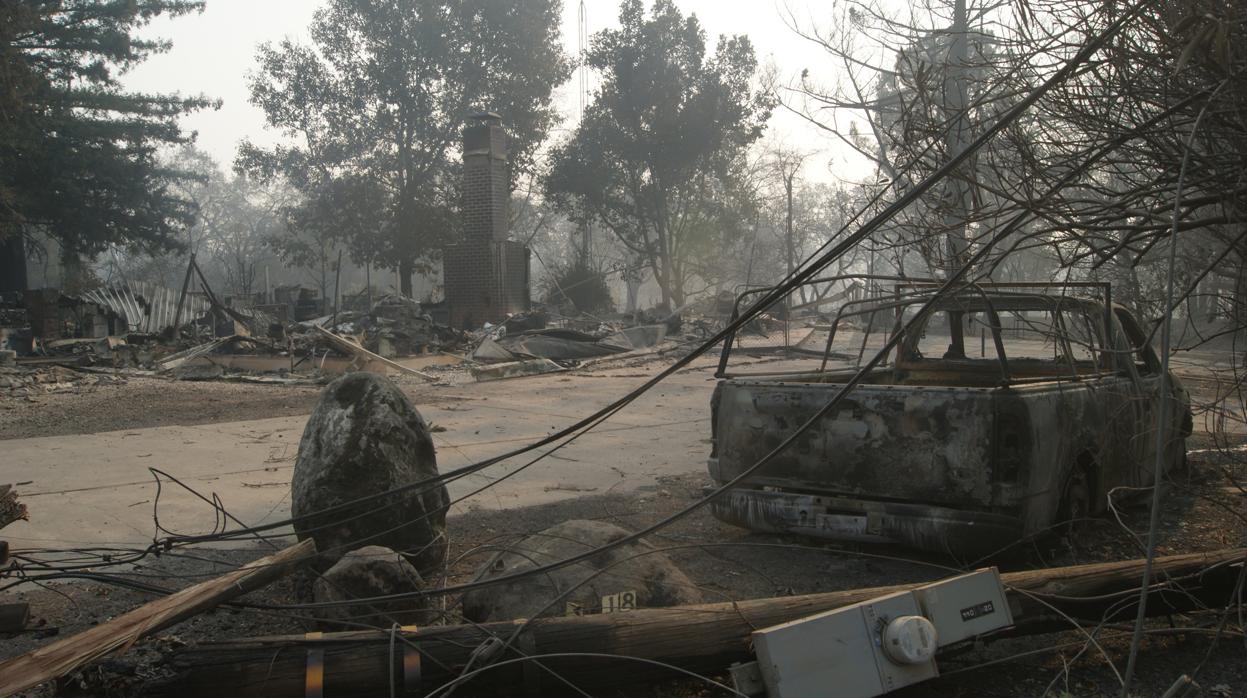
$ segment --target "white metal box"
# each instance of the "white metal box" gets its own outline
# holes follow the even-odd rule
[[[769,696],[773,698],[801,698],[823,696],[838,698],[869,698],[938,675],[934,661],[907,665],[895,663],[884,654],[880,641],[881,630],[887,622],[898,617],[921,615],[921,608],[911,592],[901,592],[860,604],[830,611],[800,620],[757,631],[752,635],[760,669]]]
[[[942,647],[1012,624],[1012,614],[996,568],[988,568],[921,587],[756,631],[752,635],[762,681],[770,698],[871,698],[939,675],[933,656],[936,646]],[[906,657],[890,644],[892,652],[884,651],[884,636],[897,638],[891,631],[900,624],[921,627],[926,652]]]
[[[938,644],[942,647],[994,630],[1012,625],[1013,621],[1009,604],[997,569],[993,567],[969,573],[921,587],[913,592],[922,608],[922,614],[934,624],[938,633]]]

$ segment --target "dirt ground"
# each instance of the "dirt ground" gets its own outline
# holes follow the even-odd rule
[[[965,562],[883,546],[844,546],[797,538],[756,534],[720,523],[701,510],[649,539],[655,547],[678,547],[669,554],[700,587],[707,601],[768,597],[937,579]],[[154,379],[133,380],[80,393],[50,394],[16,404],[0,404],[0,429],[10,438],[306,414],[314,404],[319,388],[221,383],[173,383]],[[1073,630],[1049,635],[983,642],[940,662],[942,678],[896,693],[902,696],[1038,696],[1051,689],[1053,695],[1116,696],[1120,689],[1111,667],[1099,653],[1084,650],[1085,636]],[[635,530],[695,501],[710,480],[700,475],[670,476],[629,493],[597,493],[551,504],[494,511],[479,510],[450,518],[451,560],[464,556],[450,571],[448,582],[465,581],[490,555],[479,546],[511,540],[569,519],[605,520]],[[1247,496],[1234,478],[1244,473],[1241,464],[1210,437],[1198,434],[1190,439],[1190,469],[1175,475],[1163,494],[1161,554],[1247,546]],[[191,619],[138,645],[124,657],[107,660],[62,682],[62,695],[132,695],[145,680],[163,675],[163,657],[181,645],[198,640],[302,632],[310,628],[300,616],[226,607]],[[106,620],[151,598],[151,594],[88,579],[40,586],[25,584],[0,593],[0,601],[29,600],[36,628],[0,638],[0,657],[12,656]],[[1214,646],[1205,632],[1155,637],[1144,642],[1134,694],[1158,697],[1179,675],[1200,669],[1197,678],[1207,696],[1247,696],[1247,649],[1241,636],[1225,636]],[[1082,529],[1073,540],[1041,540],[989,560],[1004,571],[1141,557],[1135,534],[1147,530],[1147,502],[1123,501],[1118,510],[1120,521],[1105,515]],[[127,580],[173,588],[210,577],[269,551],[258,547],[238,550],[194,550],[191,557],[168,555],[101,571],[122,572]],[[290,603],[295,582],[289,577],[247,598],[260,603]],[[1154,621],[1151,627],[1210,627],[1217,622],[1209,613]],[[644,695],[715,695],[689,682],[674,682]],[[1128,642],[1107,633],[1100,644],[1122,671]],[[428,388],[403,382],[404,389],[415,393]]]
[[[207,381],[198,382],[144,377],[128,377],[122,384],[91,386],[75,390],[0,399],[0,434],[6,439],[68,435],[172,425],[190,425],[309,414],[322,388],[316,385],[285,386]]]

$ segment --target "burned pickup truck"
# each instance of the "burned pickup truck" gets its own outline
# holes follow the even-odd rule
[[[726,341],[712,403],[712,448],[708,471],[717,484],[727,483],[763,458],[831,400],[867,352],[873,355],[910,320],[921,314],[890,355],[835,407],[771,461],[711,503],[713,514],[723,521],[760,531],[793,533],[840,540],[891,542],[962,556],[989,554],[1023,538],[1060,528],[1104,509],[1112,488],[1150,486],[1156,452],[1162,366],[1138,322],[1125,308],[1113,304],[1108,284],[976,284],[951,292],[920,314],[936,287],[932,284],[906,282],[844,304],[834,316],[812,324],[809,335],[769,372],[745,376],[728,372],[729,356],[740,342]],[[1163,445],[1166,468],[1182,464],[1191,427],[1189,398],[1176,377],[1166,382],[1172,393]],[[804,350],[819,365],[803,366],[792,357]]]

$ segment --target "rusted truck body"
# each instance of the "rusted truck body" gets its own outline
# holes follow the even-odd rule
[[[796,533],[839,540],[890,542],[962,556],[981,556],[1102,510],[1113,487],[1149,487],[1154,472],[1161,385],[1172,392],[1162,446],[1165,468],[1182,463],[1190,427],[1189,398],[1176,377],[1162,382],[1161,364],[1138,323],[1126,309],[1112,304],[1108,285],[1090,285],[1101,297],[1089,298],[1029,290],[1015,283],[1005,288],[977,285],[940,299],[897,344],[894,358],[874,370],[834,408],[770,461],[711,503],[716,518],[759,531]],[[723,371],[712,399],[712,449],[708,470],[716,484],[728,483],[759,461],[822,409],[857,368],[825,368],[835,333],[846,321],[842,313],[831,326],[823,365],[816,371],[734,377]],[[933,287],[911,286],[857,305],[858,319],[889,314],[893,336],[933,292]]]

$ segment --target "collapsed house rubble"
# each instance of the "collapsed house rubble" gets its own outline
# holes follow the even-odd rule
[[[540,327],[513,333],[508,331],[508,323],[484,328],[467,358],[473,362],[472,374],[478,381],[554,372],[574,367],[587,366],[611,358],[627,358],[658,352],[667,338],[666,325],[639,325],[627,326],[618,321],[604,321],[594,318],[591,331],[566,327]],[[587,326],[587,322],[565,322],[565,324]]]
[[[383,297],[368,310],[342,313],[336,323],[331,316],[318,316],[302,322],[283,322],[259,308],[232,308],[219,305],[215,298],[186,304],[185,321],[175,326],[149,321],[152,315],[141,315],[132,323],[124,312],[137,313],[146,309],[168,318],[172,312],[166,296],[159,304],[128,293],[89,294],[85,297],[113,302],[109,307],[63,297],[60,306],[39,300],[58,296],[54,291],[18,293],[4,303],[6,326],[0,329],[0,369],[6,372],[4,388],[41,385],[96,384],[107,382],[102,370],[110,369],[115,379],[130,375],[158,375],[185,380],[281,378],[311,380],[352,370],[403,370],[410,368],[377,361],[421,357],[418,365],[456,363],[463,359],[443,353],[460,348],[467,339],[464,334],[434,323],[417,302],[392,296]],[[50,307],[73,310],[76,321],[46,318]],[[84,306],[92,308],[84,322],[80,311]],[[92,316],[114,322],[88,321]],[[24,303],[38,310],[26,313]],[[71,380],[72,371],[85,374]]]
[[[190,315],[177,327],[147,320],[147,314],[132,324],[123,313],[154,309],[168,319],[170,302],[151,303],[131,293],[88,296],[113,302],[97,317],[116,319],[113,324],[88,322],[33,322],[18,296],[3,305],[7,326],[0,328],[0,369],[5,371],[0,388],[54,391],[121,381],[126,375],[161,376],[181,380],[241,380],[255,382],[317,381],[353,370],[413,375],[425,380],[453,380],[454,372],[466,368],[476,381],[562,370],[617,356],[630,357],[672,346],[665,324],[634,325],[631,317],[618,315],[613,319],[568,316],[541,310],[517,313],[473,332],[460,331],[434,321],[435,308],[398,295],[381,295],[369,308],[288,321],[279,318],[300,316],[272,305],[241,309],[218,306],[214,297],[186,307],[201,313]],[[25,298],[47,298],[55,294],[40,291]],[[76,299],[65,307],[81,308]]]
[[[356,334],[353,330],[362,331],[366,336],[364,347],[386,358],[434,353],[460,348],[464,335],[446,326],[435,323],[431,314],[419,302],[397,295],[385,295],[376,301],[370,312],[358,315],[345,313],[340,316],[338,325],[328,328],[340,334]]]
[[[0,393],[18,397],[31,397],[47,393],[76,392],[101,386],[124,384],[125,377],[103,373],[88,373],[53,365],[44,367],[0,367]]]

